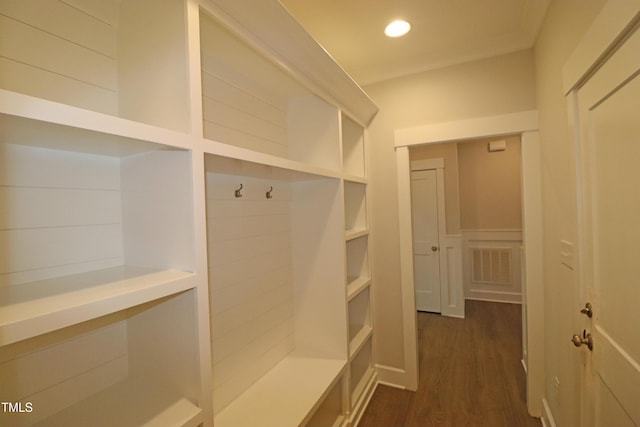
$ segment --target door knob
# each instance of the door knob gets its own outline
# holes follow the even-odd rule
[[[591,303],[587,302],[584,308],[580,310],[580,312],[586,315],[590,318],[592,318],[593,314],[592,306]]]
[[[592,335],[585,330],[584,329],[582,336],[578,335],[579,334],[574,334],[571,340],[573,344],[577,347],[579,347],[583,345],[587,345],[588,348],[591,352],[593,349],[593,339]]]
[[[438,246],[435,246],[435,245],[431,247],[431,250],[434,252],[438,251]]]

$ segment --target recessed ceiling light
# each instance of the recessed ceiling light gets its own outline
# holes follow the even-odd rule
[[[385,34],[389,37],[399,37],[404,35],[410,31],[411,26],[408,22],[401,20],[397,20],[390,23],[385,29]]]

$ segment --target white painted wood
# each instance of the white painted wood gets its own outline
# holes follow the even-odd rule
[[[441,293],[441,310],[443,315],[461,318],[465,318],[465,301],[463,288],[462,243],[462,236],[450,235],[445,235],[441,242],[440,276],[442,292]]]
[[[91,425],[108,427],[113,425],[130,426],[163,427],[168,426],[196,426],[203,421],[200,409],[187,399],[153,383],[149,383],[134,379],[117,383],[117,384],[45,420],[35,426],[54,426]],[[114,408],[106,412],[104,408]]]
[[[194,286],[192,274],[173,270],[153,270],[135,267],[113,267],[113,268],[17,285],[0,288],[0,344],[4,345],[112,313],[188,289]]]
[[[343,171],[355,176],[366,177],[366,172],[365,166],[366,162],[364,139],[364,129],[343,113],[341,116],[341,139],[343,162]]]
[[[366,193],[367,185],[346,181],[344,182],[345,214],[345,230],[348,232],[356,232],[366,230],[368,229],[367,216]]]
[[[352,289],[358,287],[361,283],[370,279],[370,273],[368,245],[368,234],[361,237],[346,241],[347,287]]]
[[[371,301],[370,288],[365,288],[360,293],[350,300],[348,305],[349,337],[349,354],[354,355],[359,349],[366,339],[370,336],[372,331],[371,312]]]
[[[124,158],[121,162],[122,198],[124,247],[124,257],[127,264],[156,268],[171,268],[193,272],[194,244],[193,230],[192,181],[190,173],[191,165],[190,153],[185,151],[152,151]]]
[[[291,355],[283,360],[258,381],[240,397],[214,418],[216,427],[254,426],[267,427],[279,427],[303,425],[307,418],[312,415],[320,400],[336,381],[344,368],[346,362],[337,360],[308,358]]]
[[[593,335],[594,351],[585,355],[580,377],[582,423],[588,426],[621,425],[639,425],[640,415],[636,401],[640,386],[640,339],[628,326],[638,323],[638,314],[633,302],[638,299],[637,289],[630,285],[638,274],[637,263],[633,256],[635,243],[639,235],[637,223],[638,203],[631,195],[636,193],[637,170],[632,161],[639,155],[637,140],[640,134],[634,105],[640,91],[638,51],[640,32],[637,25],[629,27],[629,20],[636,24],[640,18],[640,3],[627,4],[623,9],[633,15],[621,14],[621,4],[613,1],[611,6],[604,8],[584,40],[588,40],[595,34],[601,34],[608,43],[588,49],[581,44],[567,64],[568,70],[576,76],[578,85],[569,95],[570,119],[576,130],[576,148],[580,155],[578,159],[579,229],[579,254],[577,268],[581,303],[591,302],[595,311],[592,319],[576,315],[576,327],[585,329]]]
[[[332,105],[336,105],[361,124],[368,125],[377,112],[377,108],[370,99],[355,83],[327,54],[286,10],[279,5],[268,3],[255,4],[249,1],[215,0],[206,0],[201,3],[206,9],[239,35],[239,37],[249,42],[252,48],[286,68],[295,78]],[[272,31],[275,27],[280,31]]]
[[[120,116],[133,120],[183,132],[189,131],[191,127],[189,104],[188,75],[186,57],[187,51],[186,28],[186,3],[182,0],[168,0],[160,7],[152,0],[119,1],[118,30],[118,112]],[[145,21],[144,32],[140,30],[140,21]]]
[[[368,340],[361,347],[352,360],[350,364],[350,382],[351,400],[355,403],[360,399],[375,373],[373,366],[372,347],[372,341]]]
[[[416,391],[418,384],[418,358],[417,335],[417,322],[415,296],[413,258],[413,241],[412,230],[410,226],[401,226],[399,231],[400,247],[402,300],[403,314],[404,362],[405,379],[402,385],[407,389]],[[411,204],[411,188],[409,151],[408,147],[396,147],[396,167],[398,178],[398,190],[399,224],[411,224],[412,219]]]
[[[343,199],[339,179],[293,183],[292,224],[292,256],[294,287],[296,338],[296,351],[318,357],[347,360],[347,316],[344,262],[345,258],[344,243],[344,212]]]
[[[411,191],[413,243],[413,261],[417,311],[441,313],[440,251],[439,222],[440,214],[437,201],[438,194],[437,175],[436,170],[411,171]]]
[[[309,427],[338,427],[342,426],[345,420],[345,411],[343,407],[343,384],[340,380],[331,390],[324,399],[321,405],[306,425]]]

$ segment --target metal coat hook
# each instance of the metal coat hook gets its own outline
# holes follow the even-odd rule
[[[266,193],[266,197],[267,199],[271,199],[273,197],[271,193],[272,193],[273,189],[273,188],[271,185],[270,188]]]
[[[241,192],[242,188],[243,190],[243,186],[241,183],[239,188],[235,190],[235,197],[238,198],[242,197],[243,196]]]

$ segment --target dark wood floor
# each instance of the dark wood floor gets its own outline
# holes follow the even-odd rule
[[[466,301],[466,319],[456,319],[425,313],[418,313],[419,343],[419,385],[417,393],[381,385],[376,390],[360,422],[357,427],[427,427],[431,426],[470,427],[541,427],[540,421],[528,415],[525,403],[525,378],[521,362],[521,305],[473,301]]]

